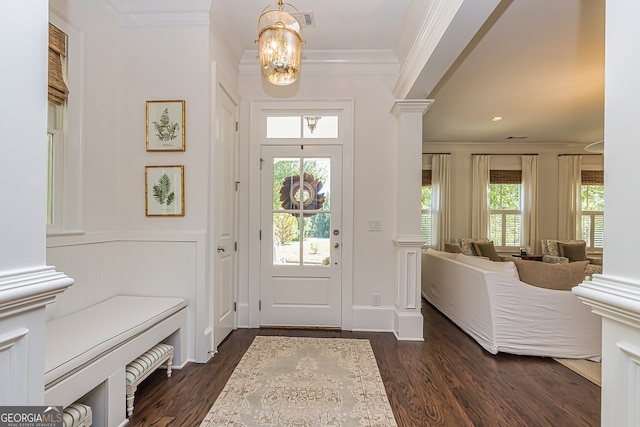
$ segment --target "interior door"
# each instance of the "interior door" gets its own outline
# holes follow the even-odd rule
[[[236,196],[236,128],[237,106],[231,97],[225,92],[223,88],[219,87],[217,93],[217,141],[215,147],[215,177],[214,242],[215,250],[213,254],[214,266],[214,290],[213,294],[214,342],[214,350],[223,339],[235,328],[236,322],[235,308],[236,296]]]
[[[342,150],[340,146],[300,146],[263,146],[261,152],[262,157],[261,220],[261,324],[267,326],[341,327],[342,290],[341,271],[341,196]]]

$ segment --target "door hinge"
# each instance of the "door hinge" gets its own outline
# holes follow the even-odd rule
[[[262,232],[263,231],[259,230],[259,240],[261,240],[262,236]]]
[[[234,302],[233,307],[233,311],[236,312],[237,312],[237,302]]]
[[[260,170],[262,170],[264,159],[261,158],[260,161]]]
[[[236,242],[234,242],[234,251],[237,252],[238,250],[238,243]]]
[[[259,311],[261,311],[261,300],[259,300]]]
[[[236,121],[235,124],[235,130],[237,133],[239,126],[238,121]]]
[[[238,190],[238,186],[239,188],[240,181],[235,181],[234,186],[235,184],[235,189],[236,193]]]

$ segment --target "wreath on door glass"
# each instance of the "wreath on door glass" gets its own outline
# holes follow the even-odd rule
[[[320,193],[323,186],[322,181],[318,180],[311,174],[304,172],[302,179],[299,174],[285,178],[280,189],[280,198],[281,206],[286,210],[299,210],[302,204],[303,210],[317,210],[321,209],[325,201],[325,195]],[[317,213],[302,213],[306,217],[314,215]]]

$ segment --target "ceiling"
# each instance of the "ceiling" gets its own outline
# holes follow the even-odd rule
[[[603,139],[604,107],[604,2],[595,0],[503,0],[474,38],[428,97],[436,101],[424,115],[423,142],[501,142],[513,144],[544,142],[592,143]],[[304,28],[304,38],[308,41],[303,50],[399,50],[397,45],[410,10],[429,0],[289,0],[302,12],[313,12],[314,26]],[[246,50],[256,50],[257,17],[268,2],[263,0],[214,0],[214,25],[220,25],[235,33],[231,47],[238,58]],[[493,116],[504,117],[501,121],[491,122]]]

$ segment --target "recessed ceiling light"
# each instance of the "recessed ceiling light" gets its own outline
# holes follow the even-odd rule
[[[495,116],[490,119],[493,122],[501,121],[504,118],[501,116]]]

